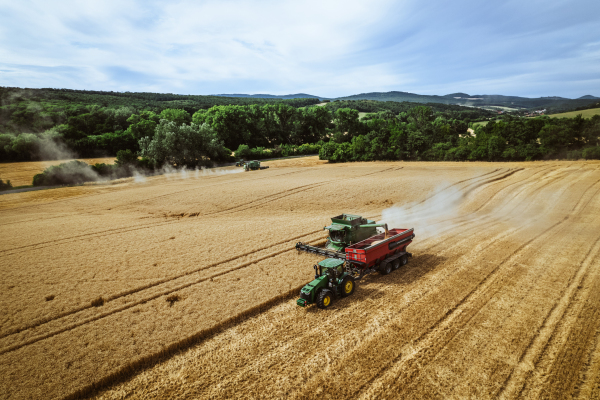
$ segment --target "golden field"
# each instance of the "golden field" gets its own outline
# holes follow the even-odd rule
[[[58,160],[38,162],[1,163],[0,164],[0,178],[4,181],[10,180],[13,187],[19,186],[32,185],[33,175],[41,173],[47,168],[51,166],[72,161],[73,160]],[[115,159],[114,157],[109,157],[105,158],[101,158],[79,159],[92,165],[98,163],[114,164]]]
[[[14,399],[47,398],[356,398],[367,399],[418,398],[600,398],[600,162],[458,163],[384,162],[329,164],[312,157],[268,162],[268,170],[238,173],[239,168],[225,168],[217,172],[159,175],[138,183],[131,181],[0,195],[0,267],[3,278],[0,296],[0,397]],[[410,264],[386,276],[373,274],[358,283],[355,295],[336,301],[326,310],[296,307],[295,295],[313,276],[312,265],[322,258],[294,250],[295,242],[323,243],[330,218],[343,212],[358,214],[403,228],[416,228]]]

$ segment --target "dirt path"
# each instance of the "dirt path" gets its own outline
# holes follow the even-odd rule
[[[600,367],[598,303],[600,262],[600,163],[539,162],[535,163],[366,163],[331,165],[303,159],[301,163],[278,161],[269,170],[186,179],[150,178],[144,183],[85,188],[76,194],[44,200],[38,192],[1,196],[0,272],[5,277],[1,294],[0,346],[1,398],[61,398],[94,393],[99,398],[411,398],[549,398],[598,396]],[[297,308],[293,295],[310,279],[317,257],[292,250],[297,241],[321,242],[325,237],[321,227],[342,211],[374,218],[399,218],[415,227],[414,255],[408,266],[387,276],[372,275],[359,283],[356,293],[325,310]]]

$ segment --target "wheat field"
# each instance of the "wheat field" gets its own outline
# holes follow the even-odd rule
[[[238,173],[237,167],[197,175],[186,173],[149,177],[143,183],[126,180],[111,185],[89,185],[0,196],[0,272],[3,276],[0,295],[0,399],[50,398],[277,398],[387,399],[474,398],[600,398],[600,162],[458,163],[384,162],[329,164],[310,157],[268,162],[268,170]],[[314,276],[312,266],[322,258],[294,250],[295,242],[323,243],[330,218],[343,212],[357,214],[403,228],[415,227],[416,238],[409,248],[413,255],[408,265],[386,276],[371,274],[358,283],[355,295],[335,301],[328,310],[296,307],[297,291]]]

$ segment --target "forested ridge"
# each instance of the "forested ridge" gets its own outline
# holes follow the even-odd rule
[[[319,100],[312,98],[286,99],[242,98],[144,93],[121,93],[51,89],[32,89],[0,88],[0,161],[21,161],[83,157],[115,156],[119,153],[143,156],[143,168],[157,168],[165,164],[193,166],[207,165],[215,161],[233,161],[232,152],[236,152],[236,157],[255,158],[319,152],[321,158],[334,162],[380,160],[529,160],[548,158],[597,158],[600,132],[600,117],[563,119],[541,117],[532,119],[502,115],[499,122],[476,127],[472,134],[466,131],[472,122],[499,118],[497,113],[477,108],[435,103],[424,105],[406,102],[363,100],[340,100],[318,105]],[[359,119],[359,112],[368,113]]]

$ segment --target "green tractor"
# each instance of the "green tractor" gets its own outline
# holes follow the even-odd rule
[[[244,169],[245,171],[256,170],[260,170],[270,168],[267,166],[262,166],[260,165],[260,161],[254,160],[250,161],[248,161],[243,164]]]
[[[355,289],[355,281],[353,277],[344,270],[344,261],[336,258],[329,258],[320,262],[314,266],[315,272],[315,276],[314,280],[304,286],[300,292],[300,297],[297,301],[297,305],[304,307],[311,304],[315,304],[320,308],[324,309],[330,306],[334,298],[351,296]]]
[[[347,246],[361,241],[377,234],[377,227],[382,227],[387,229],[387,224],[377,224],[374,220],[369,220],[358,215],[346,214],[342,214],[331,218],[332,224],[323,228],[329,231],[329,236],[324,247],[316,247],[300,242],[296,244],[296,249],[312,253],[335,258],[345,259],[344,251]]]

